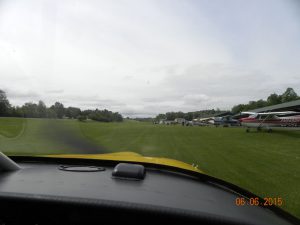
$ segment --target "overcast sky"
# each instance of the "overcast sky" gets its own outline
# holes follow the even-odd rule
[[[293,87],[300,95],[300,5],[298,0],[177,0],[108,0],[104,1],[98,0],[26,0],[0,0],[0,89],[5,89],[12,105],[21,105],[26,102],[42,100],[49,106],[58,100],[66,106],[75,106],[83,108],[105,108],[122,113],[125,116],[151,116],[169,111],[191,111],[212,108],[230,109],[233,105],[263,98],[274,92],[281,93],[288,87]]]

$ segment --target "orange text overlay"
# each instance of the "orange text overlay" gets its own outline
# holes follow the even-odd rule
[[[282,206],[283,204],[283,199],[280,197],[269,197],[261,198],[261,199],[257,197],[250,198],[248,198],[239,197],[235,199],[235,204],[238,206],[248,206],[246,205],[253,206],[271,206],[273,205],[278,206]]]

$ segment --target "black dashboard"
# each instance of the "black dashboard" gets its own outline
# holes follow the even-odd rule
[[[28,157],[14,157],[15,161],[23,168],[13,172],[0,172],[0,224],[101,224],[106,220],[105,224],[125,222],[137,224],[164,222],[172,223],[223,224],[262,224],[271,225],[297,224],[298,221],[279,209],[274,210],[267,208],[246,205],[241,207],[235,204],[235,199],[243,195],[225,185],[186,173],[169,169],[156,168],[145,164],[145,176],[139,179],[113,177],[116,162],[107,162],[88,160],[70,160],[66,159],[54,160],[36,159]]]

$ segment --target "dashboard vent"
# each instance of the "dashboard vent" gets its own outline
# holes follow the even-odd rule
[[[103,171],[106,169],[102,167],[90,166],[69,166],[61,165],[60,167],[59,165],[59,170],[74,172],[98,172]]]

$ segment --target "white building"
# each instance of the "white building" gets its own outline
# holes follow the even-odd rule
[[[186,123],[186,120],[183,118],[176,118],[174,121],[175,123],[184,124]]]

